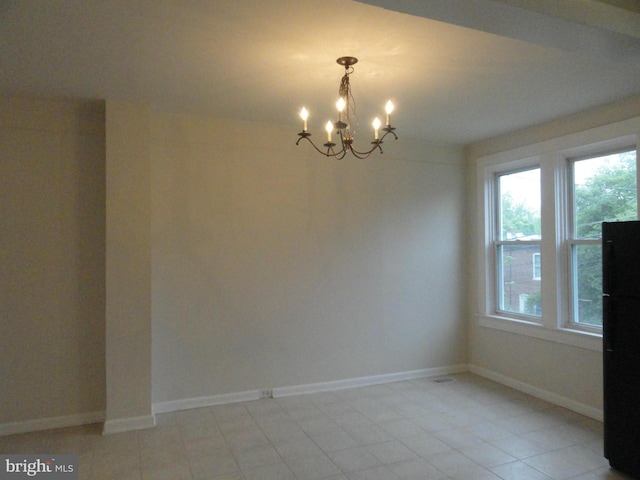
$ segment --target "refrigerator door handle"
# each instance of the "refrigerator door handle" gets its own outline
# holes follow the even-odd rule
[[[604,295],[603,300],[604,319],[603,326],[603,345],[605,352],[614,352],[615,337],[616,317],[615,307],[613,298],[607,295]]]
[[[603,282],[603,292],[606,294],[611,294],[615,288],[615,273],[614,250],[614,244],[613,240],[606,240],[603,244],[604,271]]]

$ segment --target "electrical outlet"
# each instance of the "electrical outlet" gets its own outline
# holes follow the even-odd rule
[[[263,389],[265,390],[260,390],[260,399],[264,399],[273,398],[273,390],[269,389]]]

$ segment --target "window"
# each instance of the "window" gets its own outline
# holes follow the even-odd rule
[[[640,118],[618,123],[616,128],[601,128],[481,158],[477,161],[480,227],[478,255],[479,274],[478,278],[479,320],[481,325],[597,350],[601,348],[602,313],[601,290],[601,225],[603,221],[633,220],[638,218],[638,177],[635,132],[640,131]],[[620,133],[617,137],[610,134],[616,131]]]
[[[540,257],[540,168],[532,168],[520,171],[501,173],[496,176],[498,197],[497,203],[499,210],[497,226],[498,233],[495,243],[495,254],[497,261],[497,280],[496,297],[497,312],[514,314],[518,316],[541,317],[541,299],[540,282],[532,278],[532,260],[534,256]]]
[[[601,236],[601,224],[605,221],[614,221],[635,220],[637,216],[637,183],[636,150],[626,149],[624,151],[575,159],[569,162],[571,173],[572,215],[571,236],[569,242],[571,269],[571,303],[572,307],[570,323],[578,327],[602,327]]]

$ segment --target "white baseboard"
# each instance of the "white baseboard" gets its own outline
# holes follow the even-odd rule
[[[103,434],[105,435],[124,432],[128,431],[139,430],[156,427],[155,414],[142,416],[123,418],[122,419],[106,420],[103,427]]]
[[[603,421],[603,411],[593,407],[562,396],[495,372],[479,366],[469,365],[468,370],[473,373],[535,397],[565,408],[599,421]]]
[[[263,390],[256,390],[154,403],[152,415],[111,420],[105,420],[105,411],[58,417],[38,419],[4,424],[0,424],[0,436],[104,422],[103,433],[109,434],[155,427],[155,414],[166,413],[197,408],[256,400],[260,398]],[[394,373],[316,383],[282,387],[272,389],[274,397],[282,397],[375,385],[413,379],[458,373],[467,371],[467,365],[448,366]]]
[[[458,373],[468,371],[467,365],[457,365],[386,374],[364,377],[360,377],[333,381],[274,388],[270,389],[274,398],[338,390],[375,385],[413,379]],[[261,394],[265,389],[185,399],[164,402],[154,403],[153,408],[154,413],[159,414],[204,407],[256,400],[261,399]]]
[[[458,373],[462,373],[468,371],[525,393],[600,421],[604,420],[602,410],[595,408],[478,366],[465,364],[386,374],[277,388],[271,389],[275,398],[347,389]],[[108,434],[155,427],[155,414],[256,400],[260,398],[264,389],[154,403],[152,415],[105,421],[105,412],[101,411],[66,416],[38,419],[4,424],[0,424],[0,436],[104,422],[103,433]]]
[[[72,415],[37,419],[28,420],[4,424],[0,424],[0,436],[39,431],[83,425],[103,422],[105,419],[105,411],[98,411]]]
[[[225,394],[199,397],[156,403],[153,404],[153,412],[156,414],[166,413],[191,409],[249,401],[260,399],[260,390],[253,390],[251,391],[240,392]]]
[[[387,374],[325,382],[277,388],[273,389],[273,394],[274,398],[331,391],[368,386],[414,379],[430,377],[464,372],[468,370],[467,365],[456,365],[450,366],[433,368]]]

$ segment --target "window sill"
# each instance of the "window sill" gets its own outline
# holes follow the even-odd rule
[[[595,351],[602,352],[602,339],[601,335],[583,331],[564,329],[551,329],[535,323],[511,319],[505,317],[478,315],[478,324],[483,327],[494,329],[563,344]]]

